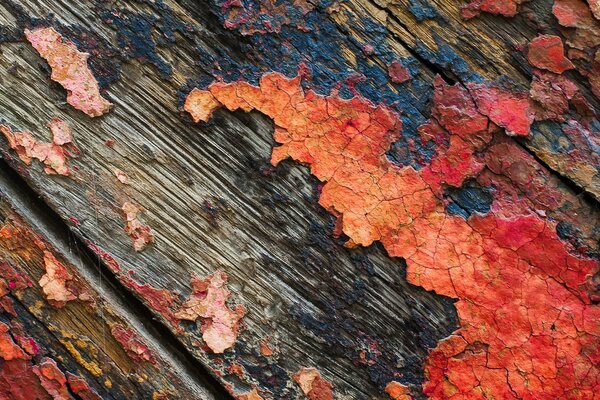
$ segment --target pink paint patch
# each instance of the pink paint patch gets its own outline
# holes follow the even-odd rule
[[[44,251],[44,260],[46,272],[41,278],[39,283],[45,295],[47,300],[58,307],[63,306],[66,302],[77,299],[77,297],[67,286],[67,282],[73,278],[64,265],[57,260],[53,254],[47,251]]]
[[[480,113],[489,117],[492,122],[505,129],[507,135],[516,136],[528,136],[530,133],[530,126],[534,120],[534,116],[529,104],[528,96],[524,93],[515,93],[503,91],[499,89],[481,84],[468,84],[467,86],[477,106]]]
[[[227,349],[232,347],[236,342],[241,320],[245,314],[245,306],[237,305],[231,310],[226,303],[230,296],[230,291],[226,288],[227,276],[224,271],[218,271],[204,279],[193,276],[192,281],[193,293],[175,315],[177,319],[195,321],[200,318],[202,319],[202,336],[209,348],[215,353],[222,353]]]
[[[138,213],[144,209],[130,202],[126,202],[122,207],[126,220],[125,232],[131,237],[135,251],[141,251],[146,248],[147,245],[154,242],[154,235],[152,229],[147,225],[141,223],[137,216]]]
[[[77,109],[92,117],[96,117],[104,114],[109,111],[112,104],[100,95],[98,84],[89,67],[87,61],[89,54],[83,52],[79,52],[74,43],[63,39],[59,33],[50,27],[47,28],[38,28],[33,30],[25,29],[26,38],[38,52],[48,63],[52,69],[51,78],[62,85],[67,91],[67,102]]]
[[[540,35],[531,41],[528,46],[528,59],[530,64],[537,68],[548,70],[555,73],[560,74],[569,69],[574,69],[574,66],[569,59],[564,56],[564,48],[563,43],[560,37],[552,35]]]
[[[412,79],[412,77],[409,70],[405,67],[399,62],[395,60],[388,67],[388,74],[392,82],[397,83],[403,83]]]
[[[127,174],[123,171],[119,169],[116,169],[114,172],[115,175],[119,181],[123,184],[128,185],[129,183],[129,178]]]

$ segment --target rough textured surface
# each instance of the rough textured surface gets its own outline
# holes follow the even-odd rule
[[[57,213],[78,240],[94,252],[104,272],[127,300],[144,302],[138,307],[165,324],[163,333],[196,363],[203,364],[235,398],[294,399],[306,396],[293,377],[302,367],[315,366],[341,399],[405,397],[590,398],[596,389],[597,307],[598,172],[597,131],[597,21],[588,2],[569,0],[549,2],[474,2],[462,12],[462,18],[483,11],[477,18],[461,19],[461,3],[432,0],[367,0],[298,2],[214,1],[200,7],[191,0],[116,2],[10,1],[1,7],[0,113],[5,125],[45,143],[43,127],[56,116],[70,125],[83,156],[71,162],[69,177],[44,175],[40,163],[24,164],[4,142],[5,159]],[[88,56],[86,62],[102,94],[115,104],[110,113],[95,119],[64,105],[64,89],[51,82],[51,69],[23,37],[24,31],[50,27]],[[231,299],[192,321],[176,317],[184,307],[204,298],[193,282],[227,271],[226,289]],[[239,303],[247,308],[241,326],[226,322],[227,348],[216,354],[202,335],[219,311],[227,322]],[[138,253],[133,246],[122,207],[126,202],[147,210],[136,216],[153,231],[154,242]],[[112,323],[107,331],[127,359],[147,358],[144,345]],[[534,45],[540,35],[564,38],[562,48]],[[62,310],[92,302],[79,299],[68,300]],[[277,143],[274,166],[268,162],[274,139]],[[303,162],[311,171],[282,159],[287,156]],[[220,104],[245,111],[250,113],[216,110]],[[566,65],[565,56],[576,69],[554,74]]]

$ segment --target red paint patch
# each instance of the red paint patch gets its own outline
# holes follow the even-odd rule
[[[125,232],[129,235],[132,240],[135,251],[143,251],[149,244],[154,242],[154,234],[152,230],[149,226],[142,223],[137,217],[138,213],[145,210],[143,208],[130,202],[123,203],[122,209],[125,215],[126,221]]]
[[[54,400],[74,400],[72,396],[69,393],[66,377],[58,367],[55,361],[49,358],[43,358],[40,363],[32,367],[33,372],[37,375],[41,382],[42,386],[53,399]]]
[[[153,287],[148,284],[140,284],[128,276],[121,275],[119,279],[125,286],[130,288],[136,292],[149,306],[168,321],[170,322],[172,326],[178,329],[179,321],[174,315],[173,308],[176,304],[177,299],[175,295],[166,289],[160,289]]]
[[[72,392],[76,395],[83,400],[103,400],[89,385],[84,378],[78,376],[71,373],[66,374],[69,386]]]
[[[25,29],[26,38],[38,52],[48,63],[52,69],[51,78],[62,85],[67,91],[67,103],[93,117],[100,116],[110,110],[111,104],[100,95],[98,84],[89,67],[87,61],[90,54],[79,52],[74,43],[64,40],[58,32],[52,28],[38,28],[33,30]]]
[[[72,134],[68,125],[64,122],[56,118],[48,125],[54,137],[53,142],[49,143],[41,142],[34,139],[30,132],[25,131],[21,132],[15,131],[14,133],[8,125],[0,124],[0,130],[6,138],[11,149],[15,150],[19,159],[29,166],[34,158],[44,165],[44,172],[51,175],[56,174],[66,176],[70,174],[68,163],[69,158],[75,158],[79,155],[79,151],[72,143]]]
[[[241,320],[245,313],[245,306],[237,305],[231,310],[227,305],[227,301],[230,297],[230,291],[226,288],[227,276],[224,271],[218,271],[204,279],[193,276],[192,281],[193,293],[174,316],[179,319],[194,321],[202,318],[202,335],[205,342],[214,353],[222,353],[227,349],[232,347],[236,342]]]
[[[528,136],[530,133],[530,126],[534,119],[533,113],[530,109],[529,102],[526,94],[522,93],[514,93],[503,91],[499,89],[481,84],[468,84],[467,86],[475,101],[480,112],[490,118],[490,120],[499,126],[505,128],[506,134],[513,136]]]
[[[574,69],[574,66],[569,59],[564,56],[564,46],[560,37],[552,35],[540,35],[531,41],[528,46],[528,52],[527,56],[530,64],[534,67],[547,70],[561,75],[565,70]]]
[[[599,263],[570,253],[572,249],[557,237],[555,221],[543,219],[528,209],[511,209],[507,218],[495,205],[494,212],[485,216],[472,215],[468,220],[445,213],[445,203],[434,188],[441,183],[439,170],[459,174],[450,181],[457,185],[463,177],[472,175],[482,163],[477,154],[485,150],[489,136],[484,115],[513,134],[526,135],[533,117],[527,96],[475,84],[468,85],[477,109],[460,89],[451,89],[439,82],[436,90],[449,96],[440,95],[432,113],[435,119],[421,129],[421,135],[441,143],[435,162],[416,171],[410,167],[399,168],[387,159],[386,152],[400,134],[401,124],[398,115],[381,106],[377,107],[362,98],[346,100],[302,90],[299,79],[288,79],[278,74],[267,74],[261,79],[259,88],[242,82],[228,84],[214,83],[207,89],[217,101],[229,109],[257,110],[274,119],[274,140],[282,145],[273,149],[272,160],[274,164],[288,157],[309,165],[312,173],[323,182],[319,203],[339,218],[341,229],[350,239],[348,246],[367,245],[379,239],[391,257],[403,257],[407,263],[407,280],[428,290],[457,299],[456,306],[461,326],[454,335],[440,342],[427,361],[423,392],[434,398],[501,398],[592,398],[600,386],[597,351],[600,347],[600,308],[592,303],[589,288]],[[472,169],[465,176],[455,164],[462,159]],[[454,111],[452,103],[465,108]]]
[[[399,62],[395,60],[388,67],[388,74],[392,82],[397,83],[403,83],[412,79],[412,77],[409,70],[405,67]]]
[[[561,122],[565,120],[564,114],[569,110],[569,101],[575,97],[578,93],[578,88],[574,83],[563,76],[535,70],[533,79],[530,90],[531,107],[535,115],[535,120],[552,120]]]
[[[476,17],[482,12],[498,15],[501,15],[510,17],[515,16],[518,12],[519,6],[528,0],[474,0],[461,8],[461,16],[465,19],[470,19]]]
[[[118,324],[112,327],[111,332],[113,336],[121,345],[132,360],[138,363],[147,362],[155,364],[156,360],[153,354],[147,346],[140,340],[132,329],[123,327],[124,326]]]
[[[86,239],[85,242],[88,247],[108,266],[113,273],[118,273],[122,270],[119,264],[113,257],[91,241]]]
[[[300,387],[303,393],[311,400],[333,400],[333,391],[331,383],[321,377],[320,373],[314,368],[303,368],[293,376],[293,379]]]

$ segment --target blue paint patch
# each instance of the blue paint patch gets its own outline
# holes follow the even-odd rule
[[[411,0],[409,4],[409,10],[418,22],[422,22],[426,20],[438,18],[440,16],[436,9],[429,1],[425,0]]]
[[[489,189],[478,184],[477,182],[469,181],[459,188],[453,188],[448,190],[446,194],[447,197],[450,201],[445,210],[450,214],[462,216],[463,218],[467,219],[474,213],[485,215],[491,210],[491,205],[493,201],[493,197]]]

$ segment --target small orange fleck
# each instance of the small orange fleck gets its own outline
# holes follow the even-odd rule
[[[263,399],[255,388],[251,392],[245,393],[237,396],[235,400],[263,400]]]
[[[268,338],[262,338],[260,342],[260,351],[263,356],[268,357],[273,356],[274,352],[270,345]]]

